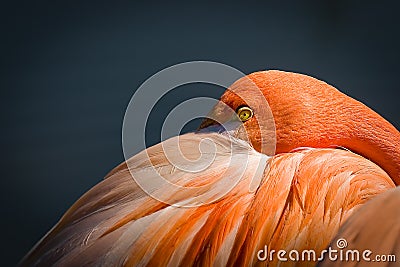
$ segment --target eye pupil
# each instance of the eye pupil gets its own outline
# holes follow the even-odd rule
[[[238,116],[240,120],[244,122],[245,121],[246,121],[252,117],[253,116],[253,112],[249,107],[245,106],[240,108],[237,111]]]

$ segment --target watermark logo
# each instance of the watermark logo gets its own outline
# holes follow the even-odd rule
[[[311,249],[309,250],[296,250],[294,249],[289,251],[281,249],[282,250],[277,250],[271,249],[266,245],[257,252],[257,259],[260,261],[269,261],[271,262],[277,260],[283,262],[291,261],[294,262],[307,262],[312,261],[314,262],[327,261],[356,262],[396,262],[396,255],[392,254],[374,254],[372,250],[345,249],[348,248],[348,244],[347,239],[341,238],[336,241],[337,250],[330,246],[320,252]]]
[[[141,189],[154,199],[175,206],[190,207],[208,204],[219,199],[230,192],[241,180],[244,173],[250,178],[248,167],[249,157],[242,153],[240,159],[234,152],[233,143],[237,144],[237,135],[241,135],[239,139],[246,142],[250,139],[242,122],[238,117],[235,110],[217,99],[201,96],[188,99],[176,105],[166,116],[161,128],[161,144],[157,145],[156,152],[150,155],[146,144],[147,126],[151,113],[162,99],[174,89],[189,84],[209,84],[231,90],[231,85],[240,80],[241,84],[234,93],[239,97],[249,106],[263,106],[253,117],[271,118],[271,120],[259,120],[259,127],[261,135],[261,152],[268,155],[274,155],[276,145],[275,126],[271,110],[261,90],[242,72],[230,66],[220,63],[204,61],[194,61],[179,64],[163,69],[149,78],[136,90],[129,103],[125,113],[122,131],[122,143],[124,156],[132,177]],[[197,143],[187,139],[178,137],[183,127],[189,122],[199,118],[210,119],[219,124],[225,137],[231,140],[224,143],[232,149],[226,149],[222,156],[219,148],[224,145],[215,138],[205,138]],[[213,182],[219,189],[217,194],[209,196],[213,192],[211,184],[194,185],[183,181],[202,175],[214,165],[215,169],[225,170],[224,174],[219,175],[219,180]],[[179,201],[179,196],[196,195],[196,201],[186,202]],[[164,155],[160,164],[160,154]],[[130,161],[133,155],[136,159]],[[187,143],[192,144],[189,149]],[[264,153],[267,149],[271,153]],[[257,175],[257,168],[253,176]],[[171,197],[174,193],[178,197]],[[273,133],[268,135],[263,132]],[[209,110],[218,111],[213,113]]]
[[[347,247],[348,246],[347,241],[346,239],[342,238],[341,238],[337,240],[336,245],[339,249],[343,249]]]

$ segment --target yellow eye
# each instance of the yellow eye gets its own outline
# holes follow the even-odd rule
[[[240,107],[237,111],[238,116],[240,120],[244,122],[250,119],[253,115],[253,110],[246,106],[242,106],[244,107]]]

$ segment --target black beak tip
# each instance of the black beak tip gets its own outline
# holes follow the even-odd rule
[[[198,128],[197,131],[200,131],[206,128],[214,126],[221,126],[218,122],[212,119],[208,118],[207,118],[205,119],[204,119]]]

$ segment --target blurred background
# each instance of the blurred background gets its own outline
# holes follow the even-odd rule
[[[246,73],[268,69],[279,69],[305,73],[324,80],[365,103],[400,128],[399,87],[399,75],[400,21],[396,1],[361,2],[338,0],[334,1],[261,1],[211,3],[139,3],[120,1],[116,3],[80,1],[21,1],[1,5],[1,135],[1,227],[2,231],[1,258],[3,266],[13,266],[52,227],[75,200],[104,177],[110,170],[122,161],[121,130],[125,109],[134,92],[147,78],[166,67],[182,62],[196,60],[209,60],[228,64]],[[176,91],[160,102],[156,114],[152,117],[153,129],[149,134],[148,144],[158,143],[159,137],[158,128],[169,109],[184,99],[199,95],[219,97],[224,89],[199,84],[188,90]],[[195,122],[185,126],[184,132],[195,129]]]

